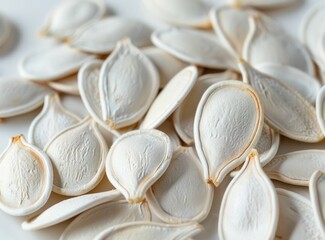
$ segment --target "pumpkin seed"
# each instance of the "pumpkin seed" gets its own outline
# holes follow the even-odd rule
[[[41,34],[43,34],[61,39],[66,38],[70,36],[81,26],[94,22],[103,17],[106,11],[105,3],[101,0],[69,0],[61,3],[47,18],[45,25],[41,31]]]
[[[154,15],[164,21],[173,25],[183,26],[188,27],[192,27],[207,28],[211,25],[208,17],[209,6],[205,2],[193,0],[145,0],[144,2],[149,11]]]
[[[130,222],[141,221],[151,221],[151,215],[150,210],[147,203],[133,204],[129,204],[127,201],[123,200],[119,201],[105,203],[93,208],[92,208],[81,214],[70,223],[61,236],[59,240],[86,240],[93,239],[102,231],[109,228],[119,224]]]
[[[242,163],[252,148],[257,142],[262,132],[263,120],[263,111],[261,103],[255,91],[248,85],[238,81],[224,81],[215,84],[208,88],[201,99],[196,112],[194,124],[194,130],[195,146],[203,168],[205,180],[218,186],[227,174]]]
[[[275,63],[264,63],[256,66],[256,69],[263,73],[272,77],[280,81],[299,93],[301,95],[308,101],[313,104],[316,102],[317,93],[321,87],[320,82],[315,78],[298,69],[289,66],[285,66]]]
[[[156,31],[152,34],[151,39],[154,45],[158,47],[183,61],[200,66],[204,67],[220,69],[225,69],[229,68],[235,70],[237,70],[236,60],[233,56],[228,50],[223,47],[221,43],[215,35],[209,32],[183,28],[170,28]]]
[[[160,240],[184,240],[190,237],[195,235],[204,229],[201,226],[195,223],[182,224],[173,224],[175,225],[150,222],[132,222],[118,225],[112,228],[106,230],[96,236],[95,240],[125,239],[134,240],[140,239],[145,240],[149,240],[153,239]]]
[[[138,203],[143,201],[145,193],[151,186],[155,182],[159,179],[166,170],[170,162],[172,155],[172,146],[168,136],[162,132],[157,130],[136,130],[125,134],[116,140],[110,149],[107,157],[106,166],[106,173],[110,181],[124,196],[130,203]]]
[[[25,230],[37,230],[49,227],[57,224],[67,220],[78,215],[83,212],[98,205],[108,202],[115,201],[121,198],[120,192],[116,190],[111,190],[111,191],[89,194],[83,195],[65,200],[58,203],[47,209],[39,215],[35,217],[31,218],[27,220],[22,223],[22,228]]]
[[[180,139],[179,138],[177,134],[171,121],[167,120],[162,124],[157,128],[157,129],[163,132],[168,135],[169,138],[173,149],[174,150],[181,145]]]
[[[42,149],[43,149],[50,139],[58,133],[66,128],[79,122],[80,118],[70,112],[62,106],[59,96],[56,94],[54,95],[48,95],[45,97],[44,104],[42,111],[33,121],[30,126],[29,131],[29,142]]]
[[[187,66],[186,62],[181,61],[173,56],[158,48],[154,47],[148,47],[140,50],[152,61],[152,62],[156,67],[159,74],[160,84],[160,88],[163,88],[172,78],[175,75],[181,70]]]
[[[48,82],[48,86],[57,91],[60,92],[67,94],[74,95],[79,95],[78,83],[77,79],[77,75],[73,75],[62,79],[50,82]]]
[[[151,29],[145,24],[137,20],[118,17],[109,17],[88,25],[76,32],[69,42],[72,47],[79,49],[86,52],[97,54],[107,54],[111,52],[115,47],[118,41],[119,41],[123,38],[129,38],[136,46],[141,47],[150,45],[150,39]]]
[[[54,174],[53,191],[61,195],[72,196],[80,195],[88,192],[94,188],[99,183],[103,176],[105,163],[104,162],[108,149],[105,141],[100,132],[96,123],[89,117],[87,117],[79,123],[67,128],[59,133],[45,146],[44,150],[50,158],[54,169]]]
[[[29,79],[35,81],[43,82],[60,79],[67,76],[77,72],[82,64],[93,57],[75,50],[65,45],[53,44],[47,47],[35,50],[26,55],[19,63],[18,67],[21,77]]]
[[[140,128],[143,129],[150,129],[158,127],[173,113],[186,97],[194,86],[197,80],[198,76],[198,69],[194,66],[190,66],[185,68],[175,75],[168,83],[165,87],[159,94],[151,105],[145,117],[141,123]]]
[[[174,127],[181,138],[186,144],[190,145],[194,144],[194,137],[193,128],[195,113],[200,100],[203,94],[212,84],[225,80],[234,80],[238,79],[238,75],[231,71],[227,70],[227,71],[219,73],[211,74],[207,74],[200,77],[195,85],[191,91],[174,113],[173,116]]]
[[[320,239],[324,239],[318,227],[314,217],[313,212],[310,201],[304,197],[296,193],[283,189],[276,189],[278,194],[279,202],[279,221],[277,230],[275,238],[277,240],[283,239],[292,240],[298,240],[311,239],[315,240]]]
[[[203,173],[199,160],[191,147],[178,147],[174,152],[170,165],[166,171],[162,176],[150,189],[147,196],[150,207],[161,220],[168,223],[178,223],[191,222],[195,221],[200,222],[206,218],[211,208],[213,197],[213,186],[206,184],[204,180]]]
[[[257,15],[252,15],[249,19],[249,32],[244,44],[243,51],[243,56],[248,62],[254,66],[261,63],[267,62],[278,63],[278,64],[291,66],[299,69],[313,76],[315,73],[313,63],[306,49],[295,39],[290,36],[274,22],[267,18],[262,18]],[[274,46],[271,48],[268,46]]]
[[[250,154],[247,158],[244,165],[240,171],[230,183],[223,197],[219,215],[219,238],[222,239],[274,239],[275,234],[278,221],[278,201],[276,191],[272,183],[263,171],[261,167],[259,158],[256,150],[252,150]]]
[[[27,143],[23,136],[19,135],[12,138],[11,139],[8,146],[0,157],[0,167],[1,171],[0,178],[0,190],[1,194],[0,203],[0,209],[8,214],[15,216],[25,216],[34,212],[44,206],[48,199],[52,190],[53,172],[51,163],[47,155],[42,151],[34,146]]]
[[[116,48],[112,54],[107,58],[101,67],[99,81],[99,92],[102,111],[102,117],[108,126],[114,129],[125,127],[133,124],[139,121],[147,111],[155,97],[159,88],[159,76],[154,66],[148,58],[139,50],[134,46],[131,43],[127,38],[118,43]]]
[[[249,6],[261,9],[268,9],[284,7],[288,5],[292,4],[295,2],[297,2],[297,0],[228,0],[228,2],[234,6],[239,7],[245,6]]]
[[[270,178],[287,183],[300,186],[308,186],[311,177],[313,173],[317,170],[325,171],[325,150],[315,150],[304,150],[288,153],[281,155],[276,156],[275,158],[264,167],[264,170]]]
[[[0,47],[1,47],[6,43],[9,38],[11,34],[11,28],[9,20],[5,17],[1,15],[0,16]]]
[[[253,88],[257,91],[265,108],[265,118],[267,123],[273,128],[278,131],[283,135],[298,141],[309,142],[318,142],[323,139],[322,133],[317,121],[315,108],[309,103],[299,94],[278,80],[262,73],[256,70],[245,61],[241,61],[239,65],[242,73],[244,82],[251,84]]]
[[[31,111],[39,107],[43,104],[45,95],[53,93],[50,89],[46,87],[34,84],[19,78],[1,78],[0,81],[1,100],[0,101],[0,118],[6,118],[20,115]]]

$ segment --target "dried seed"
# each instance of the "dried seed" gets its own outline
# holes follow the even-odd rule
[[[239,65],[243,76],[244,82],[249,83],[257,92],[263,103],[265,110],[265,118],[267,123],[273,128],[278,131],[283,135],[298,141],[309,142],[318,142],[323,139],[322,133],[317,121],[315,108],[309,103],[299,94],[278,80],[262,73],[256,70],[245,61],[241,61]]]
[[[101,233],[95,237],[95,240],[105,240],[122,239],[135,240],[139,239],[144,240],[149,240],[153,239],[158,240],[184,240],[189,238],[195,235],[203,230],[202,226],[195,223],[181,224],[173,224],[175,225],[150,222],[130,222],[132,223],[121,224],[114,227],[106,230]]]
[[[28,79],[35,81],[44,82],[48,81],[55,80],[68,76],[78,71],[82,64],[93,57],[75,50],[65,45],[53,44],[44,48],[38,49],[31,52],[20,60],[18,68],[21,76]]]
[[[145,24],[139,21],[132,19],[123,18],[119,17],[110,17],[106,18],[82,28],[70,39],[70,43],[72,47],[79,49],[83,51],[92,53],[97,54],[107,54],[113,51],[118,41],[119,41],[123,38],[129,38],[135,46],[141,47],[150,45],[150,39],[151,29]]]
[[[230,183],[223,197],[219,215],[219,227],[218,225],[220,239],[274,239],[278,221],[278,213],[279,209],[277,195],[275,188],[270,180],[263,171],[261,167],[257,151],[253,150],[247,158],[244,165],[240,171]]]
[[[156,128],[159,126],[173,113],[186,97],[194,86],[197,80],[198,76],[198,69],[194,66],[190,66],[185,68],[175,75],[168,83],[165,87],[159,94],[151,105],[145,117],[141,123],[140,128],[143,129],[151,129]]]
[[[111,190],[111,191],[89,194],[83,195],[65,200],[58,203],[47,209],[39,215],[31,218],[27,220],[22,223],[22,229],[27,230],[37,230],[49,227],[65,221],[82,213],[89,209],[104,203],[119,200],[122,196],[120,192],[116,190]]]
[[[105,230],[116,225],[129,222],[142,221],[151,221],[151,215],[150,210],[147,203],[135,204],[130,204],[126,201],[121,201],[111,202],[102,204],[87,211],[81,214],[70,223],[61,236],[59,240],[85,240],[94,239],[100,232]]]
[[[157,130],[136,130],[123,135],[114,142],[108,154],[106,164],[106,173],[110,181],[124,196],[130,203],[134,203],[143,202],[145,194],[152,184],[158,180],[166,170],[170,162],[172,155],[172,146],[168,136],[162,132]]]
[[[125,127],[133,124],[139,121],[147,111],[155,97],[159,88],[159,77],[155,67],[148,58],[127,39],[124,39],[118,43],[116,48],[112,54],[106,59],[102,66],[100,71],[99,86],[100,101],[102,112],[102,117],[108,126],[114,129]]]
[[[104,174],[104,169],[105,165],[104,161],[108,150],[106,143],[100,132],[96,123],[90,117],[86,117],[83,121],[64,130],[51,139],[51,141],[45,146],[44,150],[50,158],[54,169],[54,174],[53,191],[59,194],[70,196],[80,195],[88,192],[94,188],[101,180]]]
[[[270,178],[287,183],[300,186],[308,186],[311,177],[313,173],[317,170],[325,171],[325,150],[303,150],[276,156],[275,158],[264,167],[264,170]]]
[[[205,183],[202,169],[199,160],[191,147],[180,147],[175,150],[169,167],[159,180],[154,184],[148,192],[147,196],[150,207],[161,220],[168,223],[178,223],[191,222],[195,221],[200,222],[206,218],[211,208],[213,197],[213,186]]]
[[[54,95],[48,95],[45,97],[44,104],[42,111],[32,122],[29,129],[29,142],[42,149],[44,148],[51,138],[61,131],[79,122],[80,118],[70,112],[62,106],[59,96],[56,94]]]
[[[33,213],[45,205],[51,193],[53,180],[53,172],[51,163],[47,155],[41,150],[26,142],[23,136],[19,135],[14,137],[10,140],[9,144],[5,151],[0,155],[0,167],[1,171],[0,178],[0,190],[1,194],[0,203],[0,209],[8,214],[15,216],[24,216]]]
[[[74,95],[79,95],[78,83],[77,79],[77,75],[73,75],[59,80],[48,82],[48,86],[57,91],[60,92],[67,94]]]
[[[106,6],[103,0],[69,0],[61,3],[47,18],[45,25],[41,31],[41,34],[43,34],[61,39],[64,39],[70,36],[80,27],[90,23],[94,22],[103,17],[106,11]]]
[[[229,68],[232,69],[237,70],[236,60],[230,52],[222,46],[216,35],[209,32],[190,29],[182,28],[170,28],[167,29],[156,31],[152,34],[151,39],[154,45],[160,48],[183,61],[200,66],[211,68],[221,69],[225,69]]]
[[[194,144],[194,137],[193,128],[195,113],[200,100],[203,94],[212,84],[225,80],[234,80],[238,79],[238,75],[231,71],[227,70],[227,71],[221,73],[209,74],[204,75],[200,77],[195,85],[191,91],[182,103],[173,114],[173,118],[174,126],[177,132],[181,138],[186,144],[190,145]]]
[[[181,145],[180,139],[179,138],[177,134],[171,121],[167,120],[156,129],[159,130],[163,132],[168,135],[169,138],[173,149],[174,150]]]
[[[224,81],[213,85],[206,91],[202,97],[195,115],[194,128],[194,132],[195,144],[197,152],[203,167],[205,180],[208,182],[213,182],[217,187],[227,174],[242,163],[252,148],[258,141],[262,131],[263,121],[263,111],[261,103],[255,91],[248,85],[238,81]]]

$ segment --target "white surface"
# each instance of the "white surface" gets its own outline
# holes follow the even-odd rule
[[[58,4],[59,0],[27,0],[23,1],[11,0],[0,0],[0,14],[7,16],[14,25],[14,37],[6,47],[0,49],[0,76],[15,76],[18,74],[17,69],[17,63],[20,58],[32,49],[36,48],[45,41],[35,34],[40,30],[47,14]],[[32,232],[26,232],[21,229],[20,225],[24,218],[11,217],[0,211],[0,239],[6,240],[19,239],[29,240],[40,239],[58,239],[67,224],[67,222],[44,230]],[[277,20],[287,29],[290,34],[297,37],[300,23],[304,14],[309,7],[318,2],[322,2],[325,0],[297,0],[297,4],[283,9],[265,12]],[[121,16],[125,16],[132,17],[143,20],[152,26],[167,26],[159,20],[154,18],[148,13],[140,0],[106,0],[111,13]],[[8,119],[6,122],[0,124],[0,153],[4,150],[11,136],[22,133],[26,135],[28,131],[28,127],[34,117],[38,114],[41,108],[31,113],[18,117]],[[283,153],[294,150],[310,148],[316,148],[325,149],[325,141],[317,144],[309,144],[299,143],[282,137],[279,152]],[[77,97],[65,97],[63,103],[68,109],[82,117],[87,113]],[[103,181],[93,192],[106,190],[112,188],[105,177]],[[53,194],[49,202],[46,206],[47,207],[63,199],[63,197]],[[207,0],[218,5],[227,3],[225,0]],[[307,188],[293,187],[299,192],[303,192],[307,194]],[[203,239],[208,235],[203,233],[196,240]]]

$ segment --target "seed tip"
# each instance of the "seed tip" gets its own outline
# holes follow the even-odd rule
[[[134,204],[143,203],[145,202],[145,199],[138,197],[134,199],[128,199],[128,201],[130,204]]]
[[[22,134],[15,136],[11,138],[12,143],[14,143],[19,142],[22,136]]]

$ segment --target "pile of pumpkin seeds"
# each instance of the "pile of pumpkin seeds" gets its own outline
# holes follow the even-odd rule
[[[30,125],[28,136],[14,134],[0,157],[0,209],[9,215],[26,217],[22,225],[23,230],[40,230],[73,218],[59,239],[179,240],[187,239],[325,239],[325,150],[310,149],[277,155],[282,135],[298,142],[315,143],[322,141],[325,134],[325,65],[325,5],[318,5],[309,10],[302,21],[300,39],[293,38],[274,20],[261,11],[272,8],[285,8],[298,0],[230,0],[220,7],[213,8],[201,0],[142,0],[149,12],[172,27],[153,30],[144,23],[136,20],[106,14],[106,3],[102,0],[68,0],[63,2],[48,15],[40,32],[43,37],[54,39],[50,46],[33,50],[21,59],[18,67],[20,76],[0,79],[0,119],[5,121],[44,106]],[[64,94],[79,95],[89,115],[83,119],[66,109],[60,101]],[[10,33],[10,21],[0,15],[0,48],[7,40]],[[101,181],[106,177],[115,189],[89,194]],[[309,187],[310,200],[297,193],[290,186]],[[52,192],[67,198],[51,206],[46,205]],[[274,181],[284,182],[284,188],[275,188]],[[208,234],[200,235],[210,229],[217,229]]]

